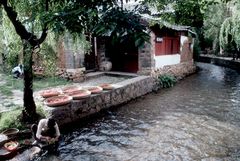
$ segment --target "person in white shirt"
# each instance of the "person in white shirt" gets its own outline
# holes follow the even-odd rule
[[[23,66],[24,65],[20,64],[12,69],[12,73],[14,78],[18,78],[23,75]]]
[[[60,135],[59,127],[58,126],[56,122],[53,118],[47,118],[45,119],[41,119],[38,124],[38,126],[35,124],[33,124],[31,128],[32,130],[34,139],[39,143],[49,144],[56,145],[54,146],[57,150],[58,146],[58,143]]]

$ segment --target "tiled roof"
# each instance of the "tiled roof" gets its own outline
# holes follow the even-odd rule
[[[148,14],[141,14],[141,17],[149,23],[152,24],[157,24],[162,25],[167,28],[169,28],[173,30],[180,31],[187,31],[191,33],[192,34],[196,35],[196,33],[191,30],[191,26],[187,26],[177,25],[171,24],[168,22],[164,21],[160,18],[157,18]]]

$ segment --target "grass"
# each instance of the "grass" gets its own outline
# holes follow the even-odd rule
[[[14,109],[14,110],[2,113],[1,112],[0,123],[0,131],[2,131],[8,128],[17,128],[21,130],[25,128],[25,125],[21,123],[19,117],[20,119],[19,115],[20,117],[21,112],[20,108],[16,108],[18,109]]]
[[[34,79],[34,81],[33,86],[34,90],[40,90],[48,87],[52,87],[57,86],[70,84],[72,82],[67,81],[67,80],[55,77],[49,77],[47,78],[38,78]]]
[[[26,125],[21,122],[20,120],[20,116],[22,111],[22,107],[17,107],[17,106],[11,109],[13,109],[13,110],[1,113],[0,114],[0,132],[8,128],[17,128],[21,130],[26,128]],[[13,94],[13,90],[19,90],[23,91],[24,86],[23,81],[23,79],[16,79],[11,76],[12,75],[7,75],[2,73],[0,75],[0,83],[1,81],[5,82],[0,84],[0,94],[6,96],[12,96]],[[44,77],[46,78],[34,78],[33,85],[34,91],[40,90],[48,87],[52,87],[61,85],[65,85],[71,83],[66,80],[58,78],[48,77]],[[38,105],[37,106],[37,112],[41,117],[45,117],[45,114],[43,109]]]
[[[10,96],[13,94],[12,91],[13,90],[19,90],[23,91],[24,86],[23,81],[23,79],[16,79],[14,78],[10,75],[2,74],[2,78],[0,78],[6,82],[2,84],[0,84],[0,92],[1,94],[6,96]],[[46,77],[44,78],[34,78],[33,85],[34,92],[35,91],[40,90],[48,87],[52,87],[56,86],[69,84],[70,82],[64,79],[53,77]]]
[[[7,96],[11,96],[12,94],[12,89],[9,87],[4,85],[0,85],[0,93],[3,95]]]
[[[23,123],[20,121],[20,117],[22,110],[22,108],[18,107],[17,107],[13,110],[1,113],[0,114],[0,132],[6,130],[4,129],[12,128],[16,128],[20,130],[23,130],[27,128],[27,125]],[[46,117],[46,116],[43,109],[39,106],[38,106],[36,110],[37,110],[37,112],[40,116],[42,118]]]

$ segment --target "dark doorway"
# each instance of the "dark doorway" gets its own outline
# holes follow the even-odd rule
[[[89,71],[93,71],[97,70],[97,60],[95,52],[95,47],[94,38],[90,36],[87,36],[87,40],[91,42],[92,45],[91,50],[89,53],[85,53],[84,60],[84,65],[86,69],[87,73]]]
[[[138,70],[138,48],[136,47],[135,46],[134,42],[128,42],[116,44],[113,45],[109,39],[106,44],[106,57],[108,57],[112,63],[112,70],[116,71],[127,72],[136,73]]]

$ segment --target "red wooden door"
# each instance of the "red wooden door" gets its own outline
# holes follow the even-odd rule
[[[179,53],[180,49],[180,38],[178,37],[164,37],[162,42],[156,42],[155,45],[155,54],[156,56],[163,55],[168,55],[175,54]]]

